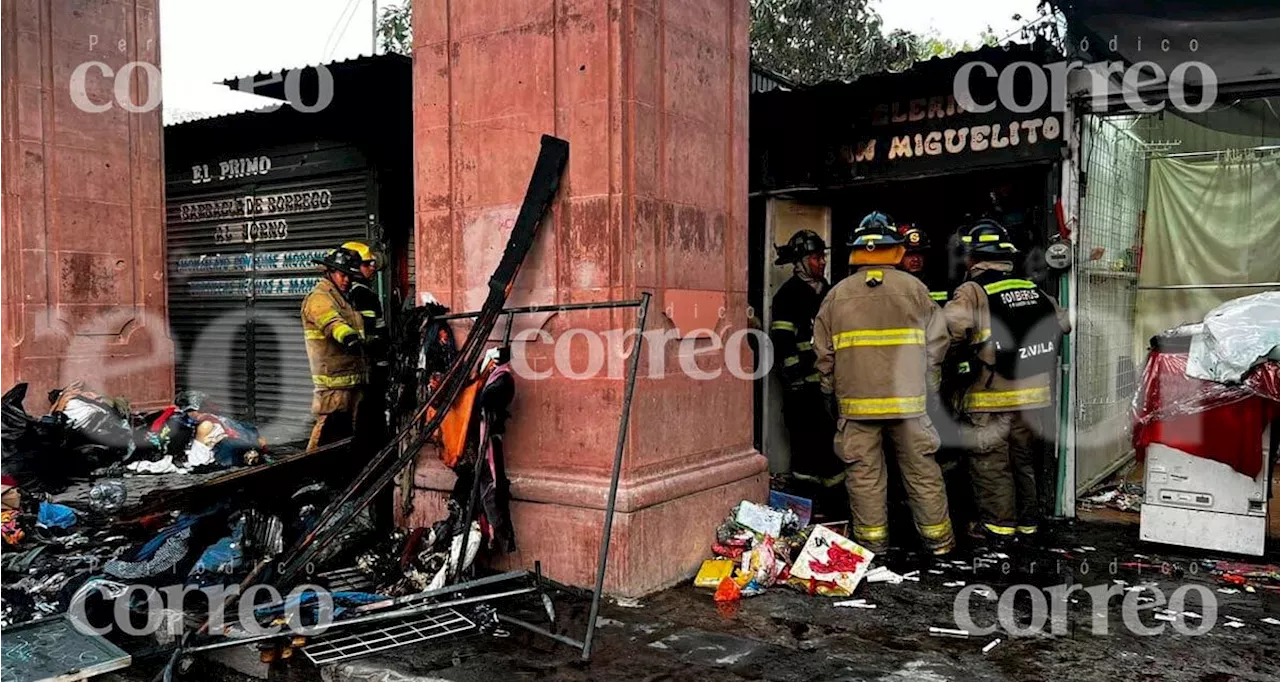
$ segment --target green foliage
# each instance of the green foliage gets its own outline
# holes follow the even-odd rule
[[[918,35],[900,30],[884,33],[880,16],[869,6],[869,0],[752,0],[750,35],[753,59],[762,66],[798,82],[809,83],[832,79],[851,80],[861,75],[882,71],[900,71],[910,66],[920,56],[922,44]]]
[[[378,21],[377,32],[380,50],[384,52],[392,52],[409,55],[412,51],[412,0],[404,0],[398,5],[393,5],[381,8]]]
[[[917,54],[917,59],[924,60],[936,57],[941,58],[949,57],[958,53],[975,51],[984,47],[995,46],[999,44],[997,37],[989,25],[979,34],[979,41],[976,45],[968,41],[958,44],[951,40],[942,38],[935,31],[920,39]]]

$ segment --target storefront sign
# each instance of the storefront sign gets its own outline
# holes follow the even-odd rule
[[[235,279],[231,280],[221,279],[219,280],[206,280],[192,281],[188,283],[188,292],[191,297],[243,297],[248,295],[250,279]]]
[[[328,189],[320,189],[259,196],[250,195],[217,200],[186,203],[178,206],[179,216],[174,222],[180,223],[231,218],[250,218],[259,216],[328,210],[332,205],[332,192]]]
[[[282,218],[277,220],[255,221],[219,224],[214,227],[214,240],[216,244],[252,243],[256,242],[285,240],[288,236],[288,222]]]
[[[191,184],[200,184],[210,182],[214,180],[221,181],[266,175],[272,170],[272,159],[266,155],[255,157],[247,157],[228,159],[211,164],[206,163],[193,165],[191,169]],[[211,174],[211,165],[217,168],[219,174],[215,177]]]
[[[175,269],[182,274],[217,273],[249,271],[251,262],[249,254],[240,253],[238,254],[212,254],[178,258]]]
[[[255,297],[299,297],[304,296],[310,292],[318,282],[320,278],[315,276],[299,277],[263,278],[255,280]]]
[[[305,250],[257,253],[213,254],[179,258],[176,264],[176,270],[183,275],[197,275],[233,272],[317,270],[319,266],[312,261],[322,258],[326,253],[326,249],[309,249]]]
[[[927,173],[943,166],[969,166],[1001,164],[1026,159],[1055,158],[1061,145],[1062,127],[1060,115],[1049,112],[1022,114],[1001,110],[978,114],[965,111],[952,96],[934,96],[876,105],[862,121],[869,121],[869,125],[855,126],[855,143],[842,148],[842,159],[852,166],[857,177],[893,175],[901,173]]]
[[[841,188],[859,183],[967,172],[981,168],[1059,161],[1067,134],[1066,119],[1045,100],[1037,106],[1002,107],[996,99],[996,79],[978,79],[969,94],[985,105],[981,110],[968,110],[959,103],[953,85],[958,68],[978,60],[998,69],[1013,61],[1037,63],[1044,58],[1036,46],[987,48],[946,59],[924,61],[906,72],[873,74],[849,83],[827,83],[792,91],[772,91],[751,96],[751,190],[776,191],[794,188]],[[1035,84],[1025,67],[1006,79],[1018,103],[1036,102],[1030,95]]]

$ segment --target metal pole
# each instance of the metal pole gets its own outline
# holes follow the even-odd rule
[[[507,581],[530,577],[528,570],[517,570],[456,584],[449,585],[432,590],[398,597],[384,601],[359,606],[354,609],[358,613],[362,613],[381,610],[387,608],[463,591]]]
[[[629,424],[630,410],[633,398],[639,359],[642,349],[648,309],[651,293],[642,292],[638,312],[638,333],[629,365],[611,476],[610,486],[606,504],[604,523],[598,559],[595,583],[585,638],[582,649],[582,660],[586,661],[590,659],[592,644],[603,590],[619,480]]]
[[[546,629],[523,620],[501,614],[496,615],[500,622],[506,623],[552,639],[567,645],[576,649],[580,649],[584,647],[584,643],[573,639],[566,636],[554,633]]]
[[[539,305],[515,308],[503,308],[498,314],[524,314],[546,312],[559,312],[583,310],[610,309],[636,307],[640,306],[646,298],[629,300],[570,304],[557,304]],[[448,320],[474,318],[480,315],[481,311],[469,311],[471,312],[451,313],[434,317],[435,320]]]
[[[1171,285],[1154,285],[1138,286],[1137,290],[1184,290],[1207,289],[1233,289],[1256,288],[1275,288],[1280,287],[1280,282],[1262,282],[1258,283],[1228,284],[1193,284]]]
[[[371,22],[371,55],[377,55],[378,14],[377,9],[377,0],[371,0],[371,9],[372,13]]]

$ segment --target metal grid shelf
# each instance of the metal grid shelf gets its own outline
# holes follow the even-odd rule
[[[471,631],[476,628],[475,623],[455,610],[430,614],[359,633],[315,641],[303,647],[302,652],[313,664],[320,665],[359,657],[387,650]]]

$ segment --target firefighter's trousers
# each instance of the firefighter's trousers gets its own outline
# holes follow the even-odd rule
[[[355,434],[357,421],[360,415],[360,407],[364,397],[364,392],[361,388],[341,389],[326,389],[316,388],[313,398],[312,411],[316,419],[307,446],[308,450],[330,443]]]
[[[1041,439],[1047,424],[1052,424],[1048,407],[1029,410],[971,414],[972,424],[961,425],[961,436],[969,456],[975,499],[983,529],[987,534],[1008,537],[1018,534],[1029,535],[1037,533],[1040,511],[1037,483],[1038,461],[1041,454]]]
[[[941,469],[932,456],[939,448],[939,437],[928,416],[891,420],[839,420],[836,438],[837,455],[847,464],[846,481],[851,506],[854,539],[873,551],[882,552],[888,548],[888,477],[885,459],[885,439],[891,444],[902,472],[904,487],[917,529],[927,549],[939,553],[949,550],[954,545],[954,536],[947,508],[946,494]]]

